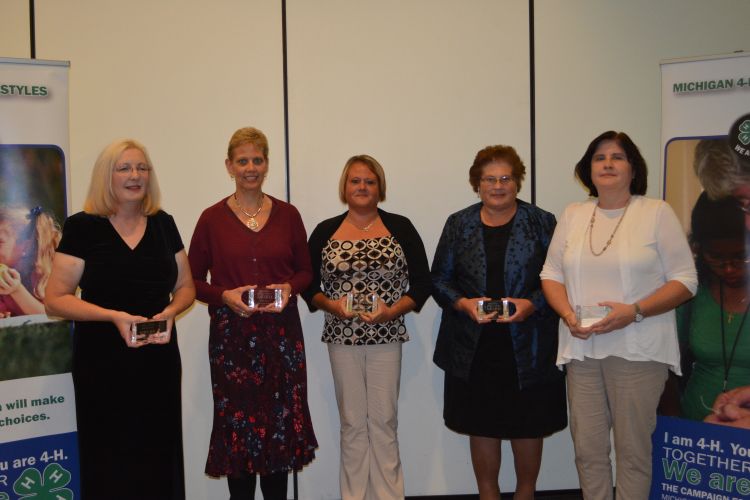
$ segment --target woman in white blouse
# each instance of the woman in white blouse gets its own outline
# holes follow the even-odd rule
[[[541,275],[545,298],[560,316],[558,366],[567,365],[570,422],[581,489],[586,500],[613,499],[610,433],[613,429],[617,464],[616,489],[618,499],[648,499],[651,476],[651,436],[656,424],[656,409],[669,368],[679,374],[679,351],[673,309],[696,293],[697,280],[693,259],[684,233],[672,209],[664,201],[644,198],[647,186],[647,168],[638,148],[624,132],[607,131],[593,140],[575,169],[575,174],[588,190],[591,198],[585,202],[569,204],[558,222]]]

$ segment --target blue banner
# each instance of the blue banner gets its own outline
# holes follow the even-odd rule
[[[725,426],[669,417],[658,417],[657,427],[652,437],[653,447],[653,474],[650,499],[671,500],[705,499],[710,500],[745,500],[750,498],[750,431]]]
[[[79,474],[76,432],[0,444],[0,500],[20,500],[24,499],[45,500],[70,500],[78,497],[79,485]]]

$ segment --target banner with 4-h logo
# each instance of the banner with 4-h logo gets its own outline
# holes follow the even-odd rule
[[[55,249],[60,237],[60,226],[68,212],[67,190],[68,126],[68,63],[0,58],[0,500],[58,500],[80,498],[74,391],[71,374],[71,330],[68,322],[50,320],[44,313],[45,290]]]
[[[750,498],[750,419],[741,416],[750,414],[750,323],[746,322],[750,306],[735,306],[733,311],[724,300],[729,288],[741,305],[750,302],[750,268],[747,238],[750,227],[750,53],[736,53],[719,56],[668,61],[662,63],[662,126],[663,194],[681,220],[687,234],[691,234],[691,226],[719,228],[713,231],[696,231],[701,236],[692,238],[692,247],[699,270],[699,286],[697,298],[677,311],[683,354],[683,383],[672,385],[675,393],[681,385],[682,394],[676,395],[678,414],[692,419],[659,417],[653,443],[651,499],[670,500],[700,499],[735,500]],[[725,404],[725,394],[715,407],[739,408],[741,412],[725,412],[714,410],[714,403],[724,391],[733,389],[749,396],[735,396],[730,404]],[[723,227],[716,213],[724,214],[728,224]],[[719,421],[725,425],[702,422],[706,417]],[[708,193],[697,206],[696,201],[704,190]]]

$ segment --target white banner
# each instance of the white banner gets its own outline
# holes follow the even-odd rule
[[[686,418],[660,418],[653,439],[653,476],[650,499],[678,499],[708,498],[736,500],[750,498],[750,423],[736,413],[713,411],[714,401],[721,397],[716,408],[731,407],[750,414],[750,346],[750,325],[745,322],[748,310],[750,270],[747,263],[746,232],[750,227],[750,71],[750,54],[740,53],[708,58],[668,61],[662,64],[662,158],[664,167],[663,194],[681,219],[688,235],[694,223],[693,248],[700,279],[697,297],[677,310],[683,356],[684,381],[679,395],[676,382],[663,400],[679,401],[677,411],[668,411]],[[724,300],[730,293],[740,306]],[[704,418],[721,422],[726,425],[703,423]],[[708,193],[696,204],[703,190]],[[690,219],[695,206],[694,222]]]
[[[2,356],[0,363],[0,500],[27,498],[71,499],[80,497],[74,395],[71,373],[71,334],[68,322],[49,321],[44,312],[44,297],[54,252],[60,237],[60,226],[68,212],[68,63],[60,62],[0,58],[0,352]]]
[[[673,207],[687,229],[691,210],[702,188],[693,171],[694,150],[700,139],[723,137],[728,135],[733,124],[742,116],[750,113],[750,54],[741,53],[709,58],[676,60],[664,62],[661,66],[662,78],[662,164],[664,168],[664,177],[662,181],[662,192],[665,198]]]

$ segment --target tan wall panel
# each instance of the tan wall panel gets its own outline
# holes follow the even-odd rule
[[[215,3],[196,0],[133,0],[126,2],[111,0],[37,0],[39,58],[70,60],[70,132],[73,211],[80,211],[95,157],[106,144],[115,139],[129,135],[142,141],[149,149],[158,174],[166,210],[174,215],[186,247],[200,212],[234,190],[223,163],[229,136],[238,127],[253,124],[269,135],[271,164],[267,192],[285,198],[282,95],[281,7],[277,0],[223,0]],[[205,305],[197,304],[178,324],[183,367],[183,423],[187,493],[190,500],[228,498],[226,482],[207,478],[204,471],[213,412],[207,354],[208,316]]]
[[[30,41],[29,4],[28,0],[0,0],[0,57],[27,58],[31,57],[30,46]]]
[[[591,140],[603,131],[612,129],[626,131],[639,147],[649,167],[649,196],[661,197],[661,178],[663,170],[660,165],[661,117],[661,90],[660,61],[673,58],[725,53],[750,48],[746,19],[750,14],[750,3],[742,0],[707,2],[700,0],[668,0],[656,2],[645,0],[625,2],[593,0],[540,0],[536,2],[537,72],[538,202],[558,214],[569,202],[586,198],[585,192],[573,179],[573,169]]]
[[[339,175],[346,159],[355,154],[370,153],[383,164],[387,179],[387,199],[381,208],[408,216],[421,233],[430,260],[447,215],[478,200],[468,184],[468,169],[477,151],[488,144],[506,143],[515,146],[526,161],[529,156],[528,10],[526,1],[396,1],[374,2],[331,0],[319,2],[291,2],[289,6],[289,52],[292,201],[301,211],[309,232],[323,219],[345,211],[337,196]],[[411,339],[404,347],[399,420],[400,445],[407,495],[436,495],[476,491],[466,438],[445,429],[442,419],[442,372],[431,361],[440,312],[431,299],[420,313],[406,316]],[[302,485],[311,484],[322,498],[337,498],[339,422],[326,347],[319,341],[323,313],[305,314],[303,319],[307,340],[311,409],[321,447],[316,462],[301,474]],[[554,472],[550,461],[539,483],[546,489],[576,486],[578,481]],[[515,486],[511,459],[503,467],[501,483],[507,491]],[[528,199],[527,186],[520,195]]]

